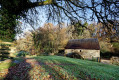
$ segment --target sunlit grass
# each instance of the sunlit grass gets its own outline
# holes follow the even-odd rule
[[[57,56],[42,56],[38,57],[34,57],[37,61],[41,61],[49,63],[53,63],[55,68],[57,67],[55,66],[62,68],[62,72],[63,70],[65,74],[66,73],[70,76],[71,73],[74,77],[78,78],[82,78],[89,77],[103,80],[104,79],[108,80],[111,79],[118,80],[119,78],[119,71],[118,73],[119,69],[119,66],[104,64],[96,62],[84,60],[70,58]],[[57,64],[59,65],[54,65]],[[50,64],[49,66],[51,67]]]
[[[6,69],[8,69],[9,68],[11,63],[6,62],[2,62],[1,64],[0,62],[0,71]]]
[[[41,80],[82,80],[80,79],[85,80],[119,80],[119,66],[113,65],[104,64],[96,62],[86,60],[76,59],[66,57],[56,56],[39,56],[35,57],[27,57],[25,62],[23,61],[20,65],[15,68],[13,66],[12,70],[16,71],[19,75],[24,73],[25,74],[21,76],[21,78],[25,79],[36,80],[34,79]],[[2,63],[2,67],[2,68],[6,69],[10,67],[13,64],[7,63]],[[19,76],[14,74],[13,79],[19,79]],[[18,58],[13,59],[16,60],[22,61],[24,59]],[[5,67],[3,67],[4,64]]]
[[[17,63],[12,62],[16,60],[20,62],[24,60],[21,58],[15,58],[13,59],[8,59],[4,61],[3,60],[0,64],[0,80],[3,80],[8,73],[9,73],[9,68],[10,68],[16,65]]]
[[[0,71],[5,70],[3,69],[7,69],[11,67],[16,65],[16,63],[13,63],[12,60],[11,61],[6,62],[8,61],[2,61],[0,64]],[[20,62],[24,60],[20,58],[14,58],[13,60],[19,60]]]

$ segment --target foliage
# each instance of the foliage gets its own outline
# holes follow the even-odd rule
[[[74,58],[83,59],[83,57],[77,53],[69,53],[65,55],[67,56],[66,57]]]
[[[8,11],[4,10],[3,9],[0,13],[0,15],[2,15],[0,18],[0,39],[4,41],[13,41],[15,36],[16,36],[16,32],[15,29],[17,22],[16,24],[16,19],[15,15],[8,14]]]
[[[97,23],[99,24],[94,24],[95,28],[95,35],[94,36],[98,38],[100,40],[108,42],[112,42],[115,41],[113,42],[118,41],[118,37],[119,39],[118,34],[117,36],[119,29],[118,31],[118,27],[112,27],[114,26],[109,23],[105,23],[108,24],[109,28],[110,26],[110,31],[107,30],[102,23]],[[118,22],[117,23],[118,25]]]
[[[49,53],[47,54],[52,53],[58,53],[58,49],[63,48],[64,48],[65,45],[67,40],[68,40],[66,32],[66,28],[64,27],[60,28],[60,26],[53,26],[53,24],[47,23],[49,24],[45,24],[44,27],[41,27],[37,30],[36,31],[33,35],[34,44],[37,51],[41,53]]]
[[[0,0],[0,38],[3,39],[5,38],[7,40],[10,39],[10,40],[14,40],[14,38],[16,34],[18,32],[15,30],[17,27],[16,25],[17,25],[17,20],[20,19],[20,17],[24,17],[26,19],[26,21],[30,22],[33,22],[33,20],[31,20],[28,18],[28,16],[26,16],[28,14],[27,12],[28,12],[29,8],[31,10],[31,13],[36,14],[36,12],[37,10],[40,12],[41,11],[42,12],[43,9],[45,12],[47,16],[47,20],[53,20],[58,22],[63,22],[64,20],[66,20],[66,19],[69,20],[70,19],[70,21],[74,21],[74,20],[77,20],[78,21],[79,19],[83,19],[83,20],[94,20],[95,16],[99,22],[103,23],[105,26],[104,26],[110,32],[110,26],[108,26],[106,22],[109,22],[110,24],[114,25],[113,27],[115,27],[116,24],[115,23],[116,20],[117,20],[117,16],[118,16],[118,1],[117,0],[115,1],[115,0],[101,0],[101,1],[97,1],[97,0],[90,0],[88,2],[87,1],[84,1],[83,0],[81,1],[81,0],[36,0],[36,1],[32,1],[32,0],[20,0],[18,1],[18,0]],[[89,11],[91,13],[91,15],[89,15]],[[38,8],[40,9],[42,9],[42,10],[38,10]],[[36,10],[35,7],[38,7]],[[44,9],[44,6],[45,6],[45,9]],[[86,16],[88,15],[89,17]],[[37,6],[40,6],[40,7]],[[82,13],[82,14],[79,14]],[[32,17],[32,15],[31,16]]]
[[[90,38],[91,36],[90,32],[88,28],[91,28],[89,27],[90,25],[89,26],[87,22],[82,23],[84,22],[81,21],[79,21],[72,24],[73,25],[68,26],[68,35],[69,35],[71,39],[79,39],[86,38]]]
[[[77,35],[82,35],[84,31],[84,30],[88,25],[88,23],[86,21],[84,24],[80,21],[76,22],[74,24],[74,29],[73,33],[77,33]]]
[[[100,47],[102,52],[111,52],[111,44],[107,42],[104,41],[100,41]]]
[[[21,12],[24,12],[19,10],[23,9],[23,5],[25,7],[22,3],[24,2],[24,3],[28,1],[28,0],[23,1],[21,0],[20,1],[14,0],[11,1],[7,0],[2,1],[4,0],[0,0],[0,7],[1,5],[0,12],[0,39],[6,41],[12,41],[16,39],[14,39],[18,30],[17,31],[18,27],[17,29],[16,27],[18,23],[18,21],[17,21],[20,17],[19,16],[24,14]]]
[[[119,48],[119,43],[117,42],[112,43],[113,45],[114,46],[112,47]]]
[[[48,55],[50,53],[58,53],[59,48],[60,49],[64,49],[65,46],[68,40],[67,31],[67,29],[64,24],[59,24],[55,26],[54,25],[50,23],[46,23],[45,25],[44,23],[44,26],[39,28],[34,31],[28,32],[25,33],[24,38],[20,38],[20,39],[16,41],[16,46],[18,51],[23,50],[29,52],[30,52],[31,55],[37,54],[38,55],[42,54],[40,55],[46,54]],[[62,28],[60,27],[61,25],[62,27]]]
[[[25,57],[26,55],[30,55],[30,53],[25,51],[20,51],[16,53],[16,56],[21,57]]]
[[[118,42],[114,42],[112,43],[105,41],[99,41],[100,45],[101,55],[101,57],[106,58],[111,58],[113,56],[118,56],[119,55],[118,51],[119,52]]]
[[[32,54],[36,53],[32,51],[34,51],[33,40],[32,33],[31,32],[27,32],[24,34],[24,38],[19,38],[21,39],[16,40],[15,44],[16,42],[16,45],[17,51],[21,51],[21,50],[29,52]]]
[[[115,53],[119,54],[118,51],[119,53],[119,42],[113,42],[112,45],[113,45],[114,53]]]

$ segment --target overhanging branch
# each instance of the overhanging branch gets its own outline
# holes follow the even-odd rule
[[[55,3],[54,2],[54,0],[47,0],[45,1],[38,2],[30,3],[29,2],[29,6],[32,8],[39,6],[48,5]]]

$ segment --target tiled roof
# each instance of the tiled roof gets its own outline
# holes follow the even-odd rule
[[[99,44],[98,39],[92,38],[88,39],[75,39],[69,40],[65,48],[66,49],[87,49],[100,50],[100,48]]]

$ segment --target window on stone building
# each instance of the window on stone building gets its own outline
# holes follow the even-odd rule
[[[80,51],[81,53],[81,50]]]

